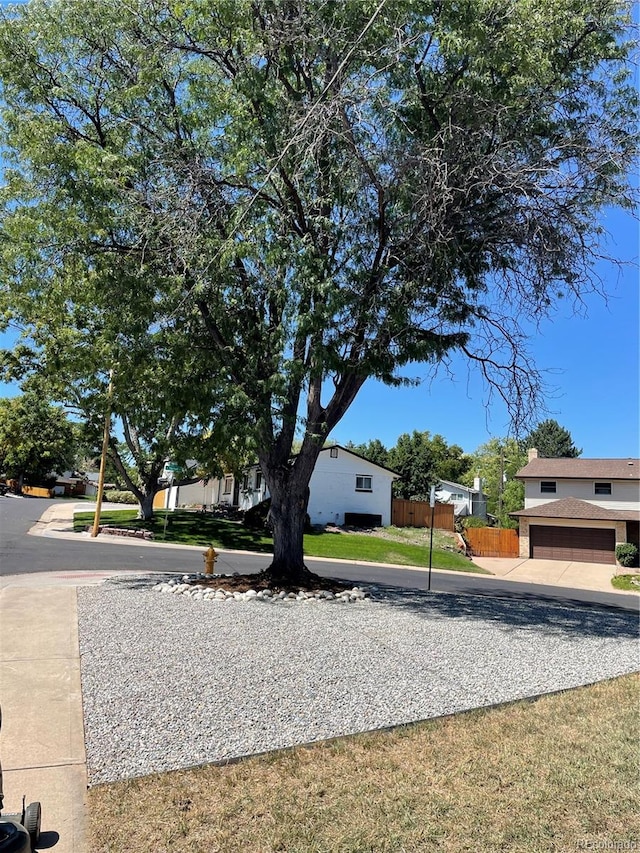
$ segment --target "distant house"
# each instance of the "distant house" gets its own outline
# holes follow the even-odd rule
[[[443,503],[449,503],[454,505],[454,516],[461,517],[472,515],[483,519],[487,518],[486,498],[482,490],[482,479],[476,476],[473,487],[466,486],[451,481],[441,480],[439,486],[436,490],[436,501]]]
[[[615,545],[628,542],[640,545],[640,459],[540,458],[536,449],[529,450],[529,462],[516,475],[525,485],[525,508],[512,514],[520,519],[520,557],[615,564]]]
[[[85,495],[89,497],[93,497],[97,495],[99,477],[99,473],[92,472],[85,474]],[[104,490],[116,490],[116,483],[110,483],[104,482]]]
[[[339,445],[334,445],[321,450],[309,484],[310,492],[308,512],[312,524],[320,525],[367,524],[378,526],[391,525],[391,487],[398,474],[363,457]],[[178,506],[227,504],[245,511],[270,496],[259,465],[251,465],[238,478],[232,474],[187,485],[175,486],[168,490],[165,505],[171,508]]]
[[[84,477],[77,477],[66,474],[62,476],[57,476],[52,491],[54,496],[81,496],[85,494],[86,483]]]

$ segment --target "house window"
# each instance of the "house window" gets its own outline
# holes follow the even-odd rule
[[[596,495],[612,495],[612,487],[610,482],[596,482],[594,490]]]
[[[336,447],[331,447],[330,452],[330,458],[337,458],[338,456],[338,448]]]
[[[541,481],[540,488],[541,493],[549,493],[556,494],[556,481]]]
[[[258,490],[261,488],[262,482],[262,471],[258,470],[255,475],[255,489]]]
[[[356,475],[356,491],[365,491],[372,492],[372,477],[370,476]]]
[[[247,473],[243,474],[242,485],[242,490],[247,492],[248,488],[248,484],[249,480],[248,475]]]
[[[229,475],[225,477],[223,494],[229,494],[232,492],[233,484],[233,475]]]
[[[451,493],[450,498],[450,500],[457,501],[461,501],[465,499],[465,498],[464,494],[460,493]]]

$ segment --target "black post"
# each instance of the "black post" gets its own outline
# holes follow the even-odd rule
[[[432,492],[431,501],[431,517],[430,540],[429,572],[428,575],[428,589],[430,592],[431,586],[432,559],[433,541],[433,528],[434,524],[435,504],[435,497]]]

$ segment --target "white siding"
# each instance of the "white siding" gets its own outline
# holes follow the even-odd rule
[[[466,514],[472,514],[473,510],[471,491],[461,486],[456,488],[451,487],[447,484],[442,484],[441,488],[436,491],[436,498],[439,503],[453,503],[455,515]],[[458,499],[452,500],[452,494],[464,494],[463,500]]]
[[[597,480],[571,480],[549,477],[533,481],[525,481],[525,509],[533,508],[549,502],[570,497],[585,501],[604,508],[615,510],[640,510],[640,486],[637,481],[633,482],[618,481],[601,478]],[[611,482],[612,490],[612,495],[595,495],[595,482]],[[541,493],[541,485],[542,480],[556,483],[556,493]]]
[[[180,487],[173,486],[170,491],[169,504],[169,508],[184,507],[206,505],[210,506],[217,501],[218,480],[209,480],[206,485],[199,483],[178,486]]]
[[[395,475],[371,463],[358,457],[341,448],[337,448],[337,457],[332,457],[328,448],[321,452],[310,481],[310,498],[308,512],[312,524],[343,524],[346,512],[381,515],[383,527],[391,524],[391,485]],[[356,491],[356,476],[371,476],[372,492]]]
[[[312,524],[343,524],[346,512],[381,515],[383,527],[391,524],[391,485],[395,477],[392,473],[352,454],[342,448],[337,448],[337,456],[331,457],[331,449],[327,448],[320,453],[310,482],[310,498],[308,512]],[[179,487],[178,506],[224,503],[232,503],[235,482],[228,493],[224,493],[224,477],[219,480],[210,480],[205,488],[199,484]],[[256,477],[257,467],[248,468],[248,490],[239,492],[239,504],[241,509],[245,510],[269,496],[263,477],[260,486],[256,489]],[[371,491],[356,491],[356,476],[371,477]],[[176,491],[175,486],[171,491],[170,506],[175,507]]]

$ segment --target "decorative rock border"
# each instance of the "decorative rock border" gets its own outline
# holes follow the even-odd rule
[[[122,536],[147,540],[152,540],[154,537],[152,531],[138,529],[120,528],[105,526],[98,526],[98,533],[102,534]],[[91,526],[87,526],[86,531],[89,532],[92,530]]]
[[[357,587],[337,593],[326,590],[273,591],[269,589],[261,590],[250,589],[245,592],[225,590],[223,579],[234,576],[228,575],[195,573],[172,578],[152,586],[153,590],[165,593],[186,595],[196,600],[219,601],[258,601],[276,603],[298,602],[311,603],[330,601],[341,603],[367,602],[371,600],[370,591]],[[214,588],[211,584],[200,583],[205,579],[214,578],[220,582],[220,586]]]

